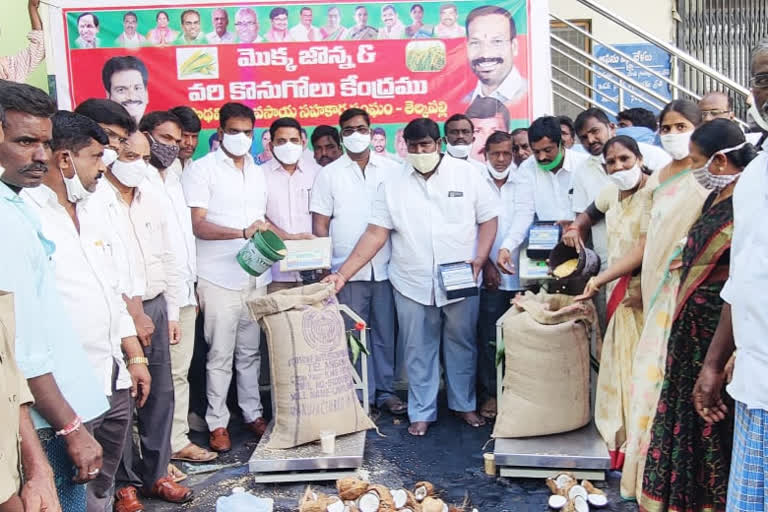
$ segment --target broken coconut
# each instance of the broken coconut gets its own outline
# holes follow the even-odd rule
[[[553,494],[548,501],[548,505],[551,509],[555,510],[559,510],[565,507],[568,501],[565,497],[559,494]]]
[[[390,491],[392,496],[395,508],[399,510],[408,509],[412,512],[419,512],[421,508],[418,501],[413,493],[405,489],[396,489]]]
[[[587,498],[588,504],[596,508],[600,508],[604,507],[608,504],[608,500],[606,496],[602,494],[589,494]]]
[[[329,497],[330,502],[326,507],[326,512],[345,512],[345,506],[343,502],[339,498],[335,497]]]
[[[595,487],[592,483],[587,480],[583,480],[581,483],[582,488],[583,487],[587,490],[588,494],[597,494],[605,496],[605,492],[602,490]]]
[[[585,498],[579,495],[574,498],[572,502],[574,507],[575,512],[589,512],[589,507]]]
[[[378,512],[394,512],[396,507],[395,507],[392,495],[387,487],[382,485],[370,485],[367,492],[373,492],[378,494],[380,500]]]
[[[340,498],[345,501],[356,500],[364,493],[368,490],[369,483],[353,477],[340,479],[336,482],[338,493]]]
[[[428,496],[422,501],[422,512],[448,512],[448,507],[441,499]]]
[[[357,506],[360,512],[377,512],[381,501],[378,493],[373,491],[369,491],[364,494],[358,499]]]
[[[415,497],[418,502],[423,502],[425,498],[433,496],[435,492],[434,486],[430,482],[422,481],[423,482],[418,482],[414,485],[414,489],[413,493]]]
[[[576,497],[580,497],[586,500],[588,495],[586,489],[580,485],[574,485],[569,488],[568,493],[568,498],[571,500],[575,500]]]

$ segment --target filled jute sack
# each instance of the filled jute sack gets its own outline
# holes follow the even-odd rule
[[[513,310],[503,324],[505,360],[504,389],[498,403],[498,414],[492,438],[511,438],[555,434],[578,429],[590,422],[589,365],[590,328],[597,325],[595,307],[591,301],[574,302],[572,296],[546,293],[542,290],[537,296],[530,292],[513,300]]]
[[[319,283],[248,299],[248,307],[252,317],[260,323],[267,336],[275,417],[273,429],[266,448],[281,449],[294,447],[320,439],[320,431],[331,430],[340,435],[375,428],[361,406],[355,390],[343,319],[331,284]]]

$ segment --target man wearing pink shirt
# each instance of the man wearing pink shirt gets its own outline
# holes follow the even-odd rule
[[[301,134],[301,126],[295,118],[280,118],[273,122],[269,129],[271,138],[270,147],[274,158],[262,166],[266,179],[268,195],[265,215],[276,233],[285,240],[315,238],[312,234],[312,216],[309,209],[311,191],[317,172],[317,166],[308,164],[302,157],[303,149]],[[268,285],[268,293],[300,286],[302,282],[299,272],[280,272],[278,263],[272,268],[272,283]]]

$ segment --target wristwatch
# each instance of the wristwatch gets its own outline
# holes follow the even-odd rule
[[[149,362],[147,357],[134,357],[126,360],[126,365],[129,366],[139,364],[148,365]]]

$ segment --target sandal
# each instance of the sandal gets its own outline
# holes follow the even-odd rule
[[[403,415],[407,414],[408,408],[407,403],[402,401],[399,397],[393,396],[383,401],[383,406],[393,415]]]
[[[188,478],[188,475],[183,472],[179,469],[173,464],[168,464],[168,477],[172,478],[175,483],[178,483]]]
[[[193,443],[189,443],[189,444],[177,452],[173,453],[170,460],[189,462],[193,463],[210,462],[218,457],[217,453],[207,450]]]

